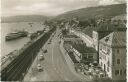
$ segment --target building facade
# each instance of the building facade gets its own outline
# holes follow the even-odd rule
[[[95,61],[97,61],[97,53],[95,49],[91,47],[87,47],[86,45],[82,44],[71,44],[71,49],[74,54],[76,58],[79,62],[87,64],[92,63]]]
[[[99,45],[99,63],[101,67],[106,73],[107,76],[114,80],[125,80],[126,78],[126,32],[120,31],[116,31],[118,32],[113,32],[108,35],[102,39],[100,40]]]
[[[69,30],[71,34],[72,33],[73,33],[79,37],[85,42],[88,47],[93,47],[93,39],[84,33],[82,33],[82,32],[71,29]]]

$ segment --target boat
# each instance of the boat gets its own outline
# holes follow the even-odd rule
[[[5,40],[8,41],[20,38],[21,37],[25,37],[29,34],[28,33],[27,31],[19,31],[17,32],[13,32],[6,35]]]

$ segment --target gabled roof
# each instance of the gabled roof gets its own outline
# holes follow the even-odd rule
[[[110,46],[113,47],[121,47],[126,46],[126,32],[119,31],[117,32],[113,32],[108,35],[102,39],[101,38],[100,42]]]
[[[73,34],[69,34],[71,35],[66,35],[63,37],[68,38],[79,38],[79,37]]]

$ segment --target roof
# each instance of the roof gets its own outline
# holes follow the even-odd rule
[[[64,42],[68,43],[66,42],[71,43],[83,43],[83,39],[82,41],[79,37],[77,39],[76,37],[70,38],[70,35],[69,37],[65,37],[64,40],[63,38]]]
[[[102,39],[101,38],[100,42],[113,47],[121,47],[126,46],[126,32],[119,31],[117,32],[113,32],[108,35]]]
[[[66,51],[68,51],[72,48],[70,47],[72,46],[68,45],[70,43],[64,43],[64,45],[63,45]]]
[[[89,26],[86,30],[88,31],[85,31],[85,35],[86,34],[92,37],[92,34],[91,34],[93,30],[98,32],[99,34],[99,39],[101,39],[111,33],[115,31],[126,31],[126,29],[127,29],[125,24],[113,24],[111,23],[107,24],[109,23],[105,23],[103,24],[102,24],[97,27],[90,27],[89,29]],[[101,34],[100,35],[100,33],[101,33]]]
[[[74,54],[72,53],[74,52],[68,52],[68,54],[74,63],[79,63],[76,59]]]
[[[68,38],[79,38],[79,37],[73,34],[69,34],[71,35],[66,35],[63,37]]]
[[[92,37],[92,34],[94,27],[91,27],[89,26],[82,30],[83,32],[84,33],[89,36]]]
[[[71,44],[71,46],[79,52],[82,53],[95,53],[97,51],[95,49],[91,47],[87,47],[86,44]]]

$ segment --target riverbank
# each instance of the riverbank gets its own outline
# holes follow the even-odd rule
[[[39,22],[33,22],[32,27],[29,25],[29,22],[18,22],[16,23],[1,23],[1,57],[6,55],[15,50],[17,50],[23,47],[25,43],[27,43],[29,41],[29,37],[26,37],[18,39],[11,41],[6,42],[5,40],[5,36],[9,33],[16,31],[19,31],[24,29],[30,33],[33,33],[39,30],[43,30],[45,26],[41,24],[43,23]]]

